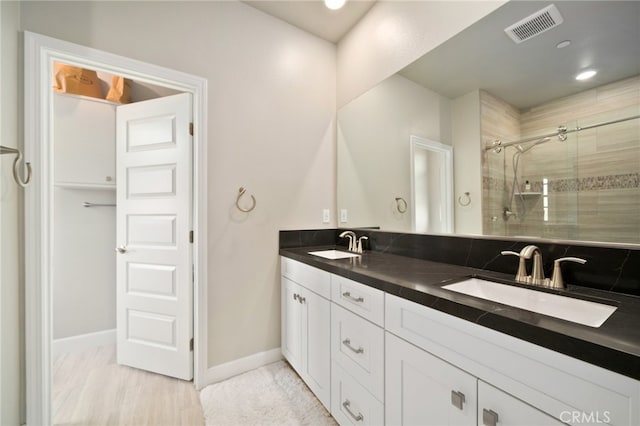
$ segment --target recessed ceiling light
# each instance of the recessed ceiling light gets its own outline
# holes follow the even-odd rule
[[[580,81],[587,80],[591,78],[597,74],[597,71],[593,70],[587,70],[578,74],[575,78],[575,79]]]
[[[346,0],[324,0],[325,6],[330,9],[333,10],[337,10],[343,7],[346,2]]]
[[[559,49],[569,46],[571,43],[571,41],[569,40],[565,40],[560,42],[555,46]]]

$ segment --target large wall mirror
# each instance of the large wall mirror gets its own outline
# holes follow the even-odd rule
[[[452,233],[640,244],[640,1],[511,1],[338,110],[338,216],[340,227],[379,227],[383,230],[432,233],[421,214],[432,216],[452,211]],[[416,198],[415,138],[452,148],[453,182],[446,194],[439,183],[429,182],[429,175],[422,176],[420,197]],[[596,71],[590,79],[575,79],[583,71]],[[446,233],[446,227],[433,232]]]

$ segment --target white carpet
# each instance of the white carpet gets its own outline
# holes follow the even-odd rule
[[[200,393],[206,426],[229,425],[336,425],[335,421],[286,362],[280,361],[206,387]]]

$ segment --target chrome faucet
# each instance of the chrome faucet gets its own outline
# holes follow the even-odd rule
[[[547,280],[545,280],[542,264],[542,257],[540,249],[534,245],[527,245],[519,253],[512,251],[502,251],[501,255],[514,255],[519,257],[519,265],[515,280],[522,283],[538,285],[547,285]],[[526,260],[533,258],[532,274],[528,275],[526,267]]]
[[[338,236],[341,238],[349,238],[349,243],[348,250],[353,252],[357,251],[356,242],[356,234],[352,231],[346,230],[348,231],[344,231]]]
[[[521,256],[526,259],[530,259],[533,255],[533,261],[532,272],[529,283],[536,285],[545,285],[545,278],[542,263],[542,257],[540,249],[534,245],[528,245],[521,250]]]

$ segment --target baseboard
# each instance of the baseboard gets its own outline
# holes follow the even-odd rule
[[[205,382],[203,387],[232,377],[243,373],[269,364],[283,359],[280,348],[274,349],[258,353],[242,358],[212,367],[208,369],[205,374]]]
[[[108,345],[116,345],[116,329],[112,329],[102,331],[53,340],[52,353],[53,357],[66,353],[74,353],[89,350],[96,347]]]

